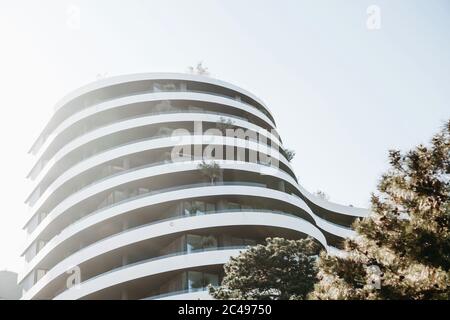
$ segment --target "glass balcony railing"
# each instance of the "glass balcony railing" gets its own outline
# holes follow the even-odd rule
[[[86,219],[100,212],[127,202],[138,200],[138,199],[167,192],[201,187],[220,186],[245,186],[260,187],[266,189],[268,185],[261,183],[238,181],[222,181],[220,182],[216,182],[212,184],[209,182],[198,183],[185,185],[179,185],[172,187],[155,190],[126,198],[119,201],[113,202],[103,206],[70,223],[65,227],[57,234],[48,241],[46,242],[47,244],[55,238],[59,238],[59,235],[76,223],[80,223]],[[339,228],[347,230],[351,230],[350,228],[337,224],[319,217],[315,219],[319,219],[325,223],[332,225]],[[290,194],[296,197],[301,200],[299,196],[293,193]],[[264,209],[254,209],[257,211],[264,211]],[[269,212],[273,212],[271,209]]]
[[[154,221],[144,224],[132,227],[127,228],[121,231],[106,237],[100,239],[90,244],[83,246],[77,246],[75,250],[71,250],[69,255],[64,258],[66,258],[74,254],[79,251],[90,247],[94,245],[99,241],[103,241],[126,233],[135,230],[166,222],[172,221],[185,218],[208,215],[215,215],[227,213],[247,212],[264,213],[268,213],[281,215],[296,218],[302,218],[294,214],[278,210],[261,209],[253,208],[238,209],[234,208],[223,208],[218,210],[202,211],[194,213],[188,214],[184,214],[180,212],[170,212],[166,218],[158,219]],[[56,235],[45,244],[43,248],[47,246],[56,245],[62,236],[64,232],[74,225],[83,222],[81,221],[96,213],[92,213],[74,222],[63,229],[62,229],[60,233]]]
[[[281,210],[254,209],[222,209],[220,210],[208,211],[204,211],[200,213],[187,215],[181,214],[173,216],[166,218],[156,220],[149,223],[126,229],[122,231],[101,239],[98,241],[103,241],[120,235],[131,231],[136,230],[165,222],[167,222],[185,218],[208,215],[215,215],[227,213],[249,212],[260,213],[267,213],[276,214],[289,217],[296,218],[301,218],[294,214],[281,211]],[[80,250],[91,247],[97,243],[95,242],[79,249]]]
[[[197,137],[192,133],[188,136],[180,134],[174,136],[172,132],[169,134],[165,134],[155,135],[150,137],[140,138],[129,141],[111,146],[101,150],[93,152],[90,154],[82,156],[77,159],[73,161],[73,163],[65,167],[65,171],[67,171],[73,167],[81,162],[89,159],[94,157],[98,155],[118,148],[137,143],[145,141],[152,141],[157,139],[174,137],[180,137],[184,136],[189,137]],[[255,142],[259,144],[268,150],[273,150],[278,152],[283,155],[285,151],[276,144],[275,146],[264,141],[261,141],[252,137],[248,137],[247,141]],[[49,161],[47,158],[45,161],[45,165],[42,165],[42,170]],[[271,151],[269,151],[269,155],[271,155]],[[270,139],[267,140],[271,141]]]
[[[89,278],[80,284],[82,287],[83,283],[94,281],[94,280],[112,273],[146,263],[179,256],[188,255],[194,255],[199,253],[219,251],[236,250],[244,250],[248,248],[248,246],[221,246],[213,248],[207,248],[195,250],[187,251],[181,251],[168,254],[147,259],[142,260],[132,263],[110,270]],[[67,289],[65,285],[64,287],[56,292],[56,296],[62,293]],[[161,272],[165,272],[162,269]]]
[[[114,100],[138,95],[156,93],[156,94],[161,93],[192,93],[205,94],[224,98],[236,101],[252,108],[262,113],[274,123],[274,119],[266,109],[262,107],[258,107],[254,105],[244,101],[239,98],[239,95],[232,96],[210,91],[197,90],[193,90],[188,88],[189,89],[183,90],[178,89],[170,90],[160,89],[156,91],[152,89],[137,91],[132,92],[115,96],[110,98],[96,100],[94,103],[89,103],[84,105],[84,108],[80,109],[78,112],[94,105]]]
[[[166,115],[175,114],[184,114],[188,113],[197,114],[202,114],[217,115],[222,117],[226,117],[248,122],[253,124],[259,127],[259,125],[251,121],[247,118],[222,112],[217,112],[206,110],[201,109],[197,110],[190,110],[178,109],[175,107],[171,107],[166,110],[160,111],[154,111],[132,116],[122,118],[118,119],[118,121],[90,128],[79,132],[73,137],[68,140],[64,140],[64,146],[76,139],[82,136],[95,130],[98,130],[106,127],[118,122],[123,122],[128,120],[137,119],[148,116]],[[281,148],[278,141],[275,143]],[[267,131],[271,131],[267,128],[263,128]],[[278,137],[278,135],[275,131],[275,136]],[[48,138],[52,137],[53,135],[52,133]]]
[[[119,205],[142,198],[167,192],[201,187],[220,186],[247,186],[260,187],[266,189],[268,185],[261,183],[248,182],[238,181],[223,181],[212,184],[209,182],[198,183],[185,185],[179,185],[172,187],[155,190],[126,198],[115,202],[110,203],[70,223],[60,230],[60,232],[51,238],[41,249],[46,247],[50,243],[57,240],[61,234],[74,225],[79,223],[100,212]],[[279,211],[260,209],[239,209],[236,211],[246,211],[251,210],[263,212],[269,212],[289,215],[301,218],[303,217],[290,214]],[[316,216],[315,219],[319,219],[325,223],[346,230],[352,230],[349,228],[329,221]],[[233,209],[224,209],[220,211],[215,211],[211,213],[233,212]],[[181,217],[184,215],[177,215],[179,216],[169,217],[167,219],[176,219]],[[163,222],[165,219],[162,219],[151,223]],[[299,196],[295,194],[290,194],[296,197],[302,200]],[[129,232],[129,229],[125,230]],[[118,235],[115,234],[111,236]]]
[[[129,169],[123,170],[110,174],[104,176],[78,188],[71,189],[70,193],[71,194],[61,199],[60,199],[59,203],[66,200],[70,197],[72,197],[90,187],[94,185],[121,175],[126,174],[140,170],[167,164],[180,164],[187,163],[193,161],[208,160],[201,157],[196,157],[192,156],[190,159],[186,157],[186,160],[178,161],[167,160],[159,161],[134,167]],[[267,167],[271,168],[275,170],[280,170],[290,176],[296,181],[296,177],[282,167],[273,166],[273,165],[258,161],[255,164],[263,165]]]
[[[274,124],[274,119],[266,109],[262,106],[258,107],[252,104],[246,102],[239,98],[238,99],[239,94],[232,96],[209,91],[185,89],[166,90],[162,89],[156,91],[150,88],[146,90],[138,90],[126,93],[126,94],[115,95],[112,97],[101,99],[94,99],[87,103],[85,102],[81,108],[77,108],[77,111],[68,115],[65,119],[70,116],[86,109],[97,104],[103,103],[114,100],[138,95],[154,93],[166,93],[170,92],[181,93],[193,93],[206,94],[220,97],[233,100],[243,104],[252,108],[262,113]],[[45,133],[40,141],[41,147],[52,133]]]

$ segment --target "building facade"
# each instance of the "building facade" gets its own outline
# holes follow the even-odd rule
[[[22,291],[17,281],[18,279],[18,274],[10,271],[2,270],[0,273],[0,300],[17,300],[21,298]]]
[[[135,74],[104,79],[81,88],[67,96],[57,104],[54,114],[30,150],[36,156],[36,162],[29,174],[35,185],[26,201],[32,210],[24,227],[29,236],[23,252],[26,266],[19,278],[26,299],[187,299],[208,298],[206,286],[219,284],[223,275],[223,264],[249,246],[263,242],[265,238],[277,236],[295,239],[311,236],[330,252],[338,251],[344,238],[354,235],[350,227],[355,218],[368,215],[366,210],[334,204],[312,195],[300,186],[289,161],[289,157],[276,130],[275,121],[266,105],[254,95],[234,85],[204,76],[184,74]]]

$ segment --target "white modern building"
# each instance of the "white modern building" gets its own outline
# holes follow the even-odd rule
[[[37,157],[28,177],[34,181],[34,188],[27,199],[31,211],[24,227],[29,237],[22,253],[27,265],[18,278],[24,290],[23,299],[187,299],[208,298],[206,286],[219,284],[223,275],[223,264],[249,246],[263,242],[265,238],[277,236],[295,239],[312,236],[329,252],[339,249],[343,238],[354,235],[350,227],[354,219],[368,215],[367,210],[330,203],[309,193],[299,185],[277,132],[274,119],[265,104],[252,94],[231,84],[207,77],[187,74],[150,74],[120,76],[101,80],[76,90],[57,104],[54,114],[30,150]],[[199,170],[202,163],[219,165],[216,169]]]

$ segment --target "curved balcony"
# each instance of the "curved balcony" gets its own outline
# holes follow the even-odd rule
[[[64,207],[64,203],[72,201],[72,206],[82,202],[88,198],[93,197],[112,188],[121,186],[134,181],[157,176],[179,172],[191,171],[195,172],[203,160],[184,160],[186,161],[166,162],[167,161],[141,166],[127,170],[122,171],[99,179],[64,197],[58,196],[57,206],[46,207],[50,215],[56,210],[61,207],[66,208],[59,211],[71,208],[69,206]],[[216,160],[223,170],[238,170],[258,173],[263,173],[280,179],[294,187],[296,186],[296,180],[291,177],[288,173],[276,167],[264,165],[259,163],[255,163],[240,161]],[[32,215],[42,210],[44,202],[37,205]],[[72,200],[76,199],[75,204]],[[43,201],[47,199],[43,197]]]
[[[159,166],[151,166],[119,174],[89,186],[72,195],[59,203],[44,219],[33,232],[27,242],[28,247],[51,225],[54,220],[66,213],[78,204],[107,190],[116,188],[121,185],[125,185],[130,182],[143,179],[166,174],[174,174],[178,172],[193,171],[195,172],[201,161],[190,161],[170,163]],[[241,170],[258,174],[267,170],[266,176],[272,176],[284,181],[292,187],[298,189],[296,182],[293,178],[278,169],[268,170],[267,167],[252,163],[232,161],[217,161],[224,170]],[[317,216],[308,208],[307,212],[320,224],[325,227],[327,231],[337,235],[349,235],[349,229],[329,222]],[[252,182],[234,182],[228,181],[223,184],[242,185],[252,185]],[[160,193],[175,190],[171,187],[160,190],[154,190],[153,193]],[[190,188],[198,184],[183,185],[177,186],[174,189]],[[111,203],[111,207],[117,203]],[[130,199],[134,199],[133,195]],[[75,212],[79,212],[78,208]],[[299,198],[302,203],[304,202]]]
[[[271,146],[275,145],[276,149],[282,149],[277,136],[257,126],[245,121],[226,116],[205,114],[196,112],[196,113],[181,112],[179,113],[174,113],[153,115],[125,120],[104,126],[83,135],[73,140],[66,142],[64,147],[55,153],[51,155],[47,163],[50,163],[54,166],[66,156],[78,149],[102,138],[109,137],[114,134],[116,135],[123,134],[132,130],[147,128],[152,128],[152,126],[157,126],[181,123],[194,123],[195,120],[199,123],[213,124],[220,123],[221,120],[228,120],[233,121],[233,125],[247,131],[249,139],[266,143],[270,142]],[[135,138],[130,138],[129,142],[122,143],[122,145],[132,143],[144,139],[150,140],[165,137],[160,135],[156,135],[151,137],[146,136],[143,138],[138,136]],[[43,178],[50,172],[51,168],[47,168],[40,176],[41,178],[36,181],[34,191],[41,183]],[[218,133],[221,131],[213,126],[210,129],[206,128],[208,130],[212,129]],[[113,144],[109,149],[113,149],[118,144]],[[194,129],[193,134],[198,134]],[[167,133],[166,137],[171,135]]]
[[[235,194],[233,190],[248,197],[259,197],[263,196],[268,199],[283,201],[289,204],[293,204],[312,215],[316,224],[322,229],[337,233],[343,237],[353,236],[352,230],[335,225],[312,214],[309,209],[300,198],[277,191],[258,187],[242,187],[244,186],[233,187],[233,185],[223,186],[211,186],[207,184],[203,187],[192,188],[195,190],[190,196],[184,195],[190,190],[171,191],[172,195],[168,197],[164,197],[165,201],[180,200],[188,198],[192,198],[193,194],[197,196],[215,196],[219,195],[224,196],[228,194]],[[162,202],[155,198],[161,198],[161,195],[149,196],[144,195],[144,197],[126,201],[117,205],[87,216],[63,230],[58,236],[53,238],[35,258],[33,262],[28,268],[28,272],[32,270],[38,262],[42,260],[48,252],[52,251],[56,246],[75,236],[84,230],[88,230],[94,226],[102,224],[115,217],[125,214],[130,214],[136,209],[148,207],[148,205],[153,205]],[[145,199],[145,204],[135,206],[136,202],[140,202]],[[120,210],[114,210],[119,207],[124,206],[128,209]],[[307,233],[316,238],[324,235],[316,235]],[[28,273],[21,274],[21,279]],[[307,221],[297,217],[296,219],[302,221]]]
[[[54,298],[56,300],[74,300],[81,299],[105,289],[109,288],[137,279],[151,276],[159,273],[212,265],[224,265],[231,257],[239,255],[246,247],[233,247],[229,248],[225,247],[218,250],[200,250],[194,253],[187,253],[183,252],[165,257],[160,257],[135,264],[126,266],[98,276],[80,284],[79,286],[71,288],[63,292]]]
[[[50,269],[50,271],[39,281],[27,295],[31,294],[37,290],[41,290],[53,280],[62,275],[74,265],[81,266],[85,262],[123,247],[149,239],[190,231],[229,226],[254,226],[287,229],[314,237],[328,250],[326,241],[319,229],[307,221],[300,219],[294,215],[281,212],[275,212],[258,210],[250,211],[239,211],[226,210],[219,212],[209,212],[198,216],[176,217],[171,218],[130,229],[114,235],[100,241],[94,243],[74,253]],[[55,249],[54,245],[50,250],[51,251]]]
[[[171,117],[165,122],[180,122],[179,118],[184,114],[191,114],[191,116],[184,116],[185,121],[201,121],[219,123],[223,120],[230,121],[237,127],[240,127],[255,131],[263,134],[280,146],[281,144],[278,134],[273,135],[270,131],[276,132],[274,128],[269,128],[249,119],[249,117],[241,116],[228,112],[211,111],[203,107],[197,107],[193,110],[188,108],[184,109],[170,106],[165,110],[160,111],[156,110],[148,111],[142,111],[136,114],[110,119],[99,125],[88,128],[80,127],[84,123],[93,121],[90,118],[94,115],[106,112],[100,108],[95,108],[90,114],[81,116],[76,114],[74,119],[70,118],[63,122],[48,138],[38,153],[35,154],[36,162],[41,161],[45,154],[48,159],[48,154],[53,148],[52,154],[56,153],[61,147],[55,146],[57,139],[63,140],[58,143],[64,145],[90,132],[106,127],[110,125],[128,120],[137,119],[145,117],[171,115]],[[66,132],[75,127],[76,124],[78,130],[70,135],[65,136]],[[126,109],[127,107],[131,109],[133,105],[125,104],[119,104],[120,107]],[[196,115],[209,116],[204,119],[195,119]],[[192,101],[188,100],[174,100],[187,104]],[[106,109],[112,111],[117,111],[115,110]],[[164,121],[158,121],[161,123]]]
[[[111,160],[149,150],[171,147],[191,145],[201,145],[205,144],[221,146],[230,146],[250,150],[255,153],[264,154],[270,157],[271,161],[282,162],[280,163],[292,172],[290,164],[285,157],[274,148],[260,142],[229,137],[200,135],[201,136],[185,136],[155,137],[151,139],[145,139],[142,141],[136,141],[112,148],[111,149],[89,157],[83,160],[76,165],[68,169],[58,178],[54,182],[56,186],[49,188],[49,193],[54,192],[55,188],[71,178],[75,177],[92,168],[100,165]],[[36,205],[26,222],[25,228],[37,212]],[[269,170],[267,166],[262,166],[261,174]]]
[[[195,94],[192,96],[186,93],[165,93],[163,94],[150,94],[134,97],[126,97],[119,99],[121,100],[111,102],[106,105],[102,105],[91,108],[93,109],[84,110],[82,115],[75,114],[75,119],[68,119],[68,123],[61,123],[62,127],[52,135],[47,138],[45,148],[39,148],[43,150],[37,154],[39,159],[40,158],[48,146],[63,129],[66,129],[72,125],[90,116],[116,108],[126,108],[132,105],[144,102],[182,100],[194,102],[207,102],[222,105],[249,113],[267,123],[271,126],[271,130],[276,128],[265,116],[245,107],[240,102],[223,100],[224,98],[219,99],[207,95],[203,96],[204,95]],[[41,171],[46,165],[39,165],[39,161],[38,161],[30,172],[27,177],[34,179],[39,176]]]
[[[46,127],[41,135],[32,146],[30,152],[36,153],[46,141],[50,135],[52,135],[57,127],[68,118],[93,106],[97,106],[109,103],[116,100],[127,99],[134,104],[133,98],[139,96],[146,96],[149,98],[145,101],[166,100],[188,97],[188,99],[192,96],[194,101],[207,101],[209,95],[213,100],[225,102],[225,104],[239,104],[246,109],[259,114],[275,127],[274,119],[266,107],[256,107],[252,104],[236,98],[240,93],[233,95],[225,95],[209,90],[176,89],[166,90],[162,89],[157,91],[147,88],[147,89],[119,94],[116,94],[108,98],[94,98],[89,104],[72,101],[82,98],[82,96],[74,96],[68,99],[63,99],[56,108],[56,111],[52,119]],[[58,111],[61,111],[65,106],[68,112],[58,120],[56,120]],[[90,92],[95,94],[95,89],[91,88],[83,93]],[[77,91],[82,95],[81,89]],[[210,78],[204,78],[206,81]],[[102,88],[108,88],[107,85]]]
[[[187,159],[182,161],[163,161],[124,170],[95,180],[91,183],[87,184],[74,192],[70,192],[63,196],[60,192],[58,196],[57,206],[63,206],[63,204],[71,199],[76,198],[80,201],[112,188],[131,182],[145,178],[178,172],[189,171],[196,171],[204,159],[194,160]],[[296,180],[287,172],[274,166],[256,163],[241,161],[219,160],[214,161],[219,164],[223,170],[228,169],[244,170],[259,173],[266,173],[284,180],[292,186],[296,186]],[[51,214],[53,210],[56,210],[56,206],[44,206],[49,199],[57,190],[53,190],[37,204],[31,213],[31,217],[44,209]]]
[[[114,145],[99,152],[85,157],[81,154],[78,159],[72,161],[68,164],[64,164],[65,171],[82,163],[89,163],[89,161],[94,161],[99,158],[103,158],[105,162],[115,158],[104,158],[108,156],[122,157],[126,155],[131,155],[139,151],[143,151],[171,147],[178,147],[190,145],[223,145],[240,148],[249,149],[255,152],[264,153],[277,161],[281,162],[292,171],[291,165],[284,155],[279,152],[276,147],[271,146],[262,141],[256,141],[253,139],[246,140],[232,137],[213,135],[161,135],[129,141],[122,144]],[[86,144],[78,141],[75,146],[70,144],[58,152],[48,163],[46,167],[41,173],[40,177],[36,183],[37,187],[47,175],[53,176],[63,172],[50,172],[68,153]],[[142,148],[144,146],[147,148]]]
[[[56,269],[61,264],[61,260],[54,265],[50,266],[51,272],[57,272],[51,269],[62,270],[69,265],[79,265],[84,261],[111,250],[117,249],[117,242],[122,246],[128,245],[133,242],[143,241],[145,239],[186,231],[190,231],[199,229],[238,225],[243,226],[248,225],[274,227],[289,229],[304,233],[317,239],[327,251],[330,248],[320,230],[309,222],[294,214],[278,211],[259,209],[242,209],[238,210],[230,209],[224,209],[222,210],[211,211],[202,212],[200,215],[176,216],[155,221],[119,232],[94,242],[87,246],[73,252],[69,257],[65,258],[65,264]],[[78,223],[75,224],[65,229],[57,236],[51,240],[28,266],[21,276],[20,281],[34,269],[42,267],[44,263],[49,266],[48,260],[51,260],[51,254],[64,251],[61,247],[66,243],[72,240],[79,234],[93,225],[86,224],[82,226]],[[83,260],[77,257],[82,256],[86,257],[86,250],[90,250],[90,254]],[[121,243],[118,239],[126,238]]]

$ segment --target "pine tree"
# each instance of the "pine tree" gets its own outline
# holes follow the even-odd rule
[[[433,137],[429,147],[421,145],[404,154],[396,150],[390,151],[390,170],[382,176],[377,193],[372,195],[372,213],[370,217],[359,220],[354,224],[358,235],[354,238],[345,240],[345,254],[341,256],[332,256],[322,253],[318,262],[319,270],[319,281],[310,297],[314,299],[450,299],[450,236],[449,232],[450,222],[450,120],[442,130]]]
[[[266,245],[258,245],[250,248],[236,257],[232,257],[224,267],[226,274],[220,287],[216,288],[210,287],[210,293],[214,298],[228,300],[239,299],[252,300],[303,299],[313,290],[317,271],[315,263],[320,246],[310,238],[298,240],[288,240],[281,238],[266,238]]]

